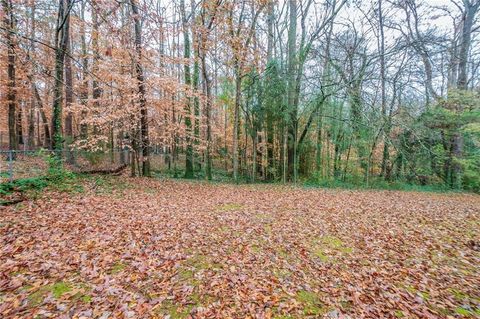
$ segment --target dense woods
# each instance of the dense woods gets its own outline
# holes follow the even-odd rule
[[[458,189],[480,191],[480,89],[479,0],[447,1],[386,0],[366,1],[330,0],[323,1],[303,0],[190,0],[161,1],[147,0],[106,1],[100,0],[2,0],[0,75],[1,84],[0,143],[3,150],[33,150],[44,148],[57,150],[71,151],[107,152],[129,149],[133,158],[131,168],[133,175],[151,176],[153,169],[150,164],[151,153],[165,154],[169,163],[182,162],[175,166],[185,178],[203,177],[210,179],[225,170],[234,181],[269,181],[354,184],[391,183],[432,184]]]

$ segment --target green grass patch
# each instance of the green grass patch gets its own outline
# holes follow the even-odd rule
[[[469,302],[475,304],[479,304],[480,306],[480,297],[476,296],[469,295],[469,294],[456,289],[450,289],[450,291],[456,300],[460,302]]]
[[[322,249],[316,249],[314,252],[315,256],[319,258],[322,262],[328,262],[330,258],[324,253]]]
[[[292,272],[290,270],[282,268],[276,268],[272,270],[272,273],[278,278],[285,279],[291,276],[292,274]]]
[[[352,253],[353,249],[345,245],[342,240],[337,237],[333,236],[324,236],[318,239],[313,242],[313,254],[317,257],[323,262],[332,261],[335,257],[347,255]]]
[[[55,283],[51,288],[51,291],[54,297],[57,299],[61,298],[62,296],[63,295],[68,292],[71,291],[71,288],[67,283],[63,282],[57,282],[59,283]]]
[[[164,300],[159,307],[155,309],[155,312],[160,315],[167,316],[171,319],[183,319],[188,317],[190,313],[194,306],[194,305],[183,306],[175,303],[174,302],[169,300]]]
[[[41,304],[46,296],[49,292],[50,290],[49,286],[43,286],[45,287],[40,287],[39,289],[32,293],[28,295],[28,302],[29,306],[34,307],[35,307]]]
[[[34,307],[40,305],[46,297],[50,294],[56,299],[60,299],[63,295],[71,291],[73,287],[69,284],[61,281],[51,285],[42,286],[34,292],[28,295],[28,302],[31,307]]]
[[[212,270],[217,270],[223,268],[222,264],[215,263],[210,260],[205,256],[200,254],[196,254],[184,261],[182,265],[178,268],[178,278],[182,281],[187,282],[196,288],[200,284],[199,280],[195,278],[195,274],[200,271],[209,269]]]
[[[480,316],[480,308],[471,309],[467,309],[463,307],[458,307],[455,309],[455,313],[462,316],[467,317],[475,317]]]
[[[225,204],[217,206],[216,210],[220,212],[225,212],[239,210],[243,208],[244,206],[240,204],[236,203],[228,203],[226,204]]]
[[[303,315],[312,315],[319,316],[325,314],[328,310],[320,300],[317,294],[309,291],[302,290],[302,291],[297,292],[296,299],[302,304],[303,308]]]
[[[115,263],[114,263],[112,267],[110,268],[109,273],[110,274],[114,275],[119,273],[123,271],[126,267],[126,264],[125,264],[120,261],[119,261]]]

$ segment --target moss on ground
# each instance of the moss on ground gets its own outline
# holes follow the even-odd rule
[[[320,316],[326,313],[329,310],[325,306],[320,300],[318,294],[304,290],[300,290],[302,291],[297,292],[296,299],[301,303],[303,308],[302,310],[304,315],[309,315]]]
[[[343,241],[337,237],[333,236],[324,236],[320,238],[315,240],[312,245],[313,247],[313,254],[323,262],[331,262],[335,261],[335,257],[338,257],[350,254],[354,251],[352,248],[345,245]]]

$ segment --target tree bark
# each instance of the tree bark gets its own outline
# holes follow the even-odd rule
[[[297,84],[295,80],[296,69],[297,63],[296,64],[297,56],[296,50],[297,14],[297,0],[289,0],[289,20],[288,43],[288,63],[287,78],[288,82],[287,95],[287,103],[289,118],[288,128],[287,157],[288,164],[287,177],[291,179],[291,176],[296,174],[295,159],[296,155],[297,111],[295,100],[296,100],[296,90]],[[294,176],[294,181],[296,181],[296,176]]]
[[[8,122],[9,142],[9,150],[15,150],[18,148],[16,132],[16,85],[15,62],[15,46],[13,33],[15,22],[13,14],[13,9],[11,0],[2,0],[2,4],[4,11],[4,16],[5,36],[7,44],[7,54],[8,58],[7,65],[8,80],[7,87]]]
[[[35,112],[36,108],[35,89],[34,82],[32,81],[30,84],[30,105],[28,119],[28,149],[33,150],[35,147]],[[33,64],[35,57],[35,2],[31,0],[30,5],[30,36],[29,59],[31,63],[31,68],[30,72],[32,79],[34,79],[34,66]]]
[[[150,167],[150,160],[149,155],[150,151],[148,125],[148,115],[146,103],[145,83],[142,62],[142,33],[139,14],[136,0],[130,0],[131,7],[133,15],[135,32],[135,41],[136,57],[135,66],[139,98],[140,116],[141,138],[142,160],[142,176],[151,176]]]
[[[73,102],[73,81],[71,60],[70,55],[71,51],[71,47],[70,43],[67,43],[67,51],[68,53],[65,58],[65,99],[66,107],[69,108]],[[65,118],[65,133],[68,143],[73,143],[73,114],[69,109]]]
[[[185,171],[184,178],[194,178],[193,165],[193,151],[192,138],[191,105],[191,97],[186,96],[186,100],[184,109],[185,113],[185,117],[184,121],[186,129],[186,134],[185,138],[186,142],[186,152]],[[191,59],[190,48],[190,43],[189,30],[185,6],[185,0],[180,0],[180,8],[182,19],[183,34],[184,44],[184,56],[185,60],[184,69],[184,73],[185,85],[191,89],[190,57]],[[188,91],[187,94],[191,94]]]
[[[86,139],[88,135],[88,125],[84,122],[87,116],[87,112],[86,108],[88,99],[88,56],[86,40],[85,19],[85,8],[86,2],[81,2],[81,18],[82,20],[80,28],[81,47],[82,53],[82,83],[80,91],[80,98],[83,108],[81,112],[80,129],[80,139]]]
[[[387,129],[388,125],[386,95],[386,87],[385,54],[385,45],[384,26],[383,17],[382,0],[378,0],[378,11],[379,33],[379,48],[380,72],[381,104],[381,108],[382,116],[384,124],[383,135],[383,142],[384,142],[380,175],[384,177],[386,176],[387,164],[389,160],[389,151],[388,138],[389,132]]]
[[[233,177],[235,182],[238,182],[238,156],[239,154],[238,149],[240,113],[241,93],[241,79],[240,68],[239,64],[240,62],[236,60],[235,63],[235,73],[236,77],[235,84],[235,99],[234,116],[233,139]]]
[[[62,131],[62,116],[63,94],[64,64],[65,56],[69,39],[69,28],[70,12],[72,4],[71,0],[59,0],[57,23],[55,41],[55,77],[54,96],[52,118],[52,148],[56,150],[61,150],[63,142]]]

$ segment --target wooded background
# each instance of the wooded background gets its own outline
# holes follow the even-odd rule
[[[179,174],[189,178],[201,176],[210,179],[221,171],[227,171],[235,181],[334,182],[355,184],[384,183],[440,184],[449,188],[480,190],[480,91],[479,0],[422,1],[406,0],[351,1],[343,0],[314,1],[310,0],[183,0],[167,1],[145,0],[106,1],[1,0],[1,24],[0,81],[1,86],[0,141],[2,149],[19,150],[27,149],[86,150],[93,153],[130,149],[135,159],[131,174],[151,176],[150,155],[152,151],[163,153],[170,162],[181,161]]]

